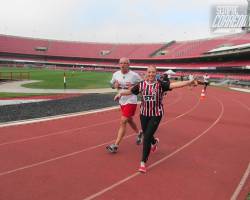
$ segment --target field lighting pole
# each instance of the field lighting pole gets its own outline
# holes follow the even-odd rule
[[[64,89],[66,89],[66,73],[64,71],[64,79],[63,77],[64,83]]]

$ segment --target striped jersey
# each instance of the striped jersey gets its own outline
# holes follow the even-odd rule
[[[162,102],[163,97],[163,93],[169,90],[170,85],[170,81],[155,81],[154,83],[150,83],[146,81],[142,81],[136,85],[131,89],[131,92],[136,95],[141,94],[142,98],[140,108],[140,114],[144,116],[161,116],[164,114],[164,110]]]

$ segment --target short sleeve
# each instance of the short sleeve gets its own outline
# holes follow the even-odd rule
[[[110,82],[112,84],[114,84],[115,80],[115,75],[114,73]]]
[[[140,91],[139,88],[139,83],[137,84],[131,88],[132,95],[133,94],[138,95]]]
[[[163,90],[163,92],[171,90],[170,89],[170,81],[160,81],[161,86]]]
[[[140,82],[141,80],[142,82],[142,79],[139,74],[136,73],[136,83]]]

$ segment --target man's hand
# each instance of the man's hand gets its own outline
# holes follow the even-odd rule
[[[126,82],[126,86],[129,90],[133,85],[130,83],[132,82]]]
[[[116,80],[113,85],[114,90],[115,89],[118,89],[120,84],[118,84],[120,83]]]
[[[119,93],[114,97],[114,101],[118,101],[121,97],[121,94]]]

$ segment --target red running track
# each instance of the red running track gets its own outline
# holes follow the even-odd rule
[[[11,126],[0,127],[0,200],[78,200],[101,199],[105,200],[116,199],[159,199],[212,200],[244,199],[250,190],[249,170],[250,156],[250,132],[249,113],[250,107],[249,94],[215,88],[209,88],[205,100],[199,102],[200,88],[196,88],[192,90],[186,89],[180,89],[170,92],[165,100],[165,106],[166,114],[156,134],[160,139],[160,146],[157,152],[151,155],[148,164],[148,171],[145,175],[137,172],[141,154],[141,146],[135,146],[135,135],[130,128],[125,138],[121,145],[118,153],[114,155],[106,152],[105,146],[114,141],[119,123],[119,109],[112,109],[108,111],[40,122]],[[136,120],[139,123],[137,115]]]

